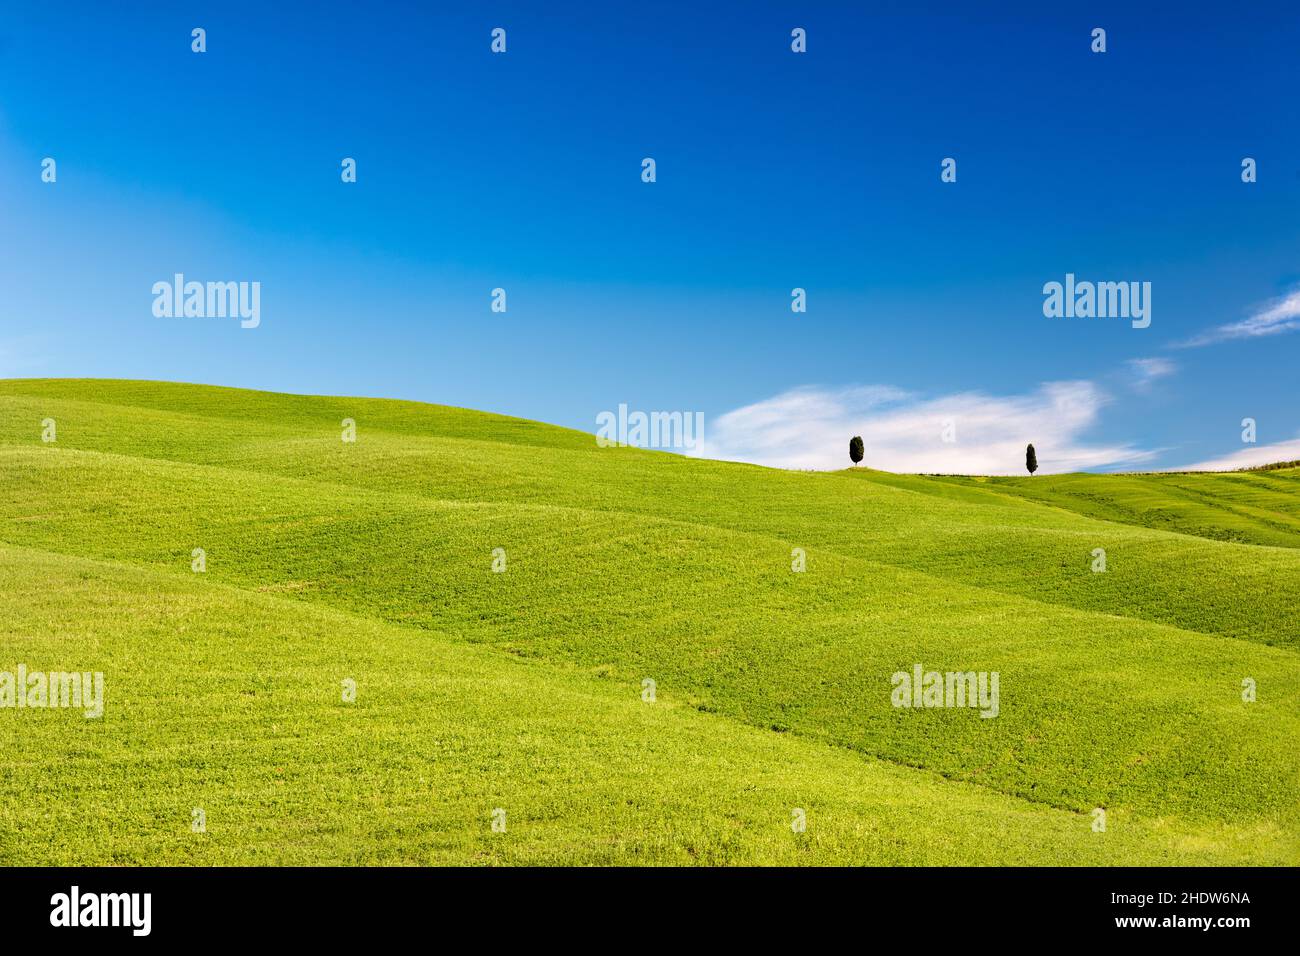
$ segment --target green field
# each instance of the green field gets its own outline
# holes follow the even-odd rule
[[[9,864],[1300,864],[1300,472],[963,478],[896,475],[862,468],[833,473],[788,472],[596,444],[591,435],[486,413],[397,401],[300,396],[151,382],[0,380],[0,671],[102,671],[106,688],[101,719],[70,709],[0,708],[0,861]],[[925,670],[999,673],[1000,710],[893,707],[891,674]],[[341,441],[343,419],[355,420],[356,442]],[[792,572],[792,549],[806,553],[806,571]],[[193,549],[205,550],[206,571],[192,571]],[[1105,549],[1106,572],[1094,573],[1094,549]]]

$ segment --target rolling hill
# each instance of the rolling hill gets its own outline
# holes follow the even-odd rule
[[[0,859],[7,863],[319,863],[1300,864],[1300,473],[1039,476],[1031,479],[932,478],[875,472],[795,473],[595,444],[591,435],[498,415],[400,401],[284,395],[204,386],[101,380],[11,380],[0,385],[0,669],[103,671],[106,689],[102,719],[67,710],[0,711],[11,772],[0,779]],[[891,701],[891,674],[925,670],[999,673],[1001,702],[995,720],[969,708],[898,708]],[[356,441],[341,441],[344,419],[355,421]]]

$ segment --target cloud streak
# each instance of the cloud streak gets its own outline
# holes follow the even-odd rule
[[[850,466],[847,449],[851,436],[862,435],[866,448],[865,465],[895,472],[990,474],[1024,474],[1025,446],[1034,442],[1041,472],[1062,472],[1109,466],[1135,465],[1149,460],[1157,454],[1125,444],[1091,445],[1081,438],[1095,424],[1108,397],[1090,381],[1049,382],[1027,395],[993,396],[978,391],[925,399],[889,386],[837,388],[802,386],[722,415],[711,422],[695,455],[793,469],[836,469]]]
[[[1177,365],[1168,359],[1160,358],[1141,358],[1129,360],[1126,364],[1132,377],[1132,386],[1139,391],[1149,390],[1153,383],[1162,378],[1170,376],[1177,371]]]
[[[1300,330],[1300,288],[1277,300],[1241,321],[1219,326],[1179,344],[1179,348],[1193,348],[1233,340],[1259,338]]]
[[[1292,440],[1264,445],[1252,445],[1231,454],[1174,469],[1166,469],[1172,471],[1226,471],[1282,462],[1300,460],[1300,438]]]

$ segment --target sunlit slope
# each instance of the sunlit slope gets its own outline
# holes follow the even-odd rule
[[[1300,468],[1261,471],[1119,475],[1081,474],[1027,478],[944,478],[949,482],[972,485],[1112,521],[1200,536],[1216,540],[1300,548]]]
[[[44,552],[147,568],[186,587],[219,586],[363,619],[404,640],[489,644],[475,653],[525,658],[542,673],[603,686],[639,704],[640,680],[655,679],[661,702],[725,726],[934,772],[1046,808],[1077,815],[1098,806],[1182,830],[1197,829],[1295,860],[1300,675],[1295,647],[1296,550],[1218,542],[1091,518],[984,489],[879,473],[803,475],[596,446],[590,436],[469,412],[398,403],[358,415],[350,399],[313,400],[188,386],[94,383],[0,383],[0,423],[1,541]],[[971,710],[902,711],[889,705],[890,674],[918,663],[934,669],[1001,673],[1000,715],[987,721]],[[500,546],[509,557],[506,574],[491,573],[492,551]],[[790,573],[793,547],[807,549],[808,571]],[[1093,575],[1091,549],[1107,548],[1108,571]],[[207,551],[207,574],[189,572],[194,547]],[[344,417],[357,420],[357,443],[338,439]],[[57,420],[57,442],[39,441],[43,418]],[[1257,684],[1258,701],[1242,702],[1243,679]],[[184,413],[160,410],[175,392]]]
[[[434,432],[445,438],[479,438],[489,434],[496,441],[514,444],[563,447],[586,447],[591,437],[573,431],[533,421],[460,408],[386,399],[295,395],[215,386],[130,380],[20,379],[0,381],[0,395],[34,398],[41,407],[48,401],[88,402],[165,413],[163,422],[177,415],[295,427],[314,424],[335,426],[344,417],[354,417],[389,433],[422,435]],[[237,431],[228,432],[237,443]],[[145,439],[148,429],[138,437]]]
[[[1268,826],[1189,826],[1111,810],[1106,834],[1093,833],[1091,816],[1063,812],[792,736],[774,734],[664,700],[643,702],[639,683],[555,668],[453,641],[432,632],[396,627],[189,577],[0,546],[0,667],[95,668],[106,674],[106,709],[100,721],[72,711],[10,713],[0,726],[7,767],[0,779],[0,863],[13,865],[168,864],[640,864],[996,864],[1284,863],[1296,850]],[[492,832],[492,813],[505,810],[506,832]],[[356,681],[355,701],[341,699],[344,679]],[[806,815],[805,833],[790,828],[796,808]],[[204,812],[205,833],[192,832],[195,809]]]
[[[680,522],[535,505],[468,504],[213,468],[51,448],[8,448],[0,453],[0,478],[13,495],[0,514],[8,542],[56,552],[114,559],[189,575],[193,547],[206,550],[208,579],[327,605],[398,624],[444,630],[466,640],[496,643],[521,655],[654,678],[667,694],[762,727],[790,730],[1070,809],[1112,804],[1219,819],[1286,813],[1295,794],[1262,768],[1293,772],[1300,699],[1295,652],[1034,602],[810,548],[807,573],[792,574],[788,541]],[[999,719],[983,721],[968,711],[927,713],[921,720],[889,703],[889,676],[918,662],[939,670],[1000,671],[1004,692]],[[1265,701],[1245,708],[1239,694],[1244,676],[1265,687]],[[491,552],[501,546],[507,553],[507,573],[491,572]]]
[[[1039,505],[972,481],[964,487],[934,479],[868,471],[828,474],[790,473],[627,449],[597,448],[591,436],[543,425],[439,406],[365,399],[319,399],[164,383],[0,381],[5,413],[0,418],[0,441],[29,447],[39,439],[41,419],[56,419],[59,447],[176,460],[369,488],[406,492],[445,501],[523,503],[662,517],[773,536],[797,546],[820,549],[1049,602],[1280,646],[1300,643],[1300,548],[1237,548],[1230,543],[1071,513],[1053,501]],[[1219,538],[1250,528],[1260,541],[1275,534],[1297,507],[1284,489],[1275,515],[1232,513]],[[1074,479],[1141,483],[1150,476],[1041,476],[1035,489],[1065,486]],[[1232,476],[1178,476],[1187,483],[1206,477],[1210,495]],[[356,421],[357,443],[339,441],[344,418]],[[1097,547],[1107,552],[1107,574],[1091,573]]]

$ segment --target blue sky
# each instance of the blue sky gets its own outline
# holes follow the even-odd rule
[[[851,433],[867,437],[867,463],[907,470],[1018,470],[1027,437],[1047,470],[1170,467],[1208,461],[1300,457],[1297,375],[1300,271],[1300,112],[1297,102],[1300,8],[1278,2],[1232,7],[1190,4],[964,4],[749,3],[710,4],[313,4],[291,14],[262,4],[8,5],[0,15],[0,377],[89,376],[183,380],[301,392],[399,397],[498,411],[593,431],[600,411],[629,408],[704,412],[707,454],[796,467],[840,467]],[[1043,316],[1043,284],[1070,273],[1096,281],[1151,282],[1152,323]],[[152,285],[179,272],[194,280],[261,282],[261,322],[154,317]],[[357,183],[340,182],[341,158],[357,159]],[[808,312],[791,313],[792,288],[807,289]],[[1257,420],[1257,446],[1240,441],[1244,417]],[[507,53],[490,52],[492,28],[507,30]],[[807,29],[807,53],[790,51],[792,28]],[[1090,52],[1092,28],[1107,29],[1107,52]],[[1242,158],[1257,159],[1258,182],[1241,182]],[[192,28],[207,29],[207,53],[191,52]],[[957,182],[940,182],[943,158],[957,159]],[[507,290],[507,313],[489,310],[495,287]],[[657,182],[641,182],[642,158],[656,159]],[[43,158],[57,160],[57,182],[41,182]],[[952,419],[957,441],[937,440]]]

